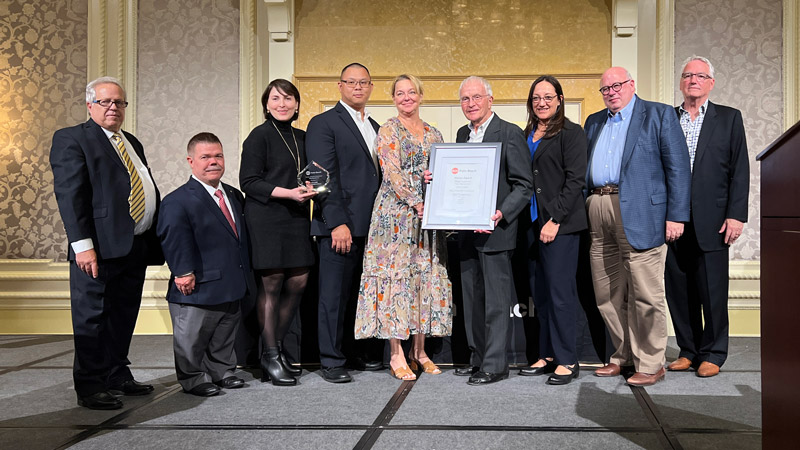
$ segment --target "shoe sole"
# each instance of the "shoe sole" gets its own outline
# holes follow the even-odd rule
[[[475,382],[467,381],[467,384],[470,385],[476,386],[483,385],[492,384],[509,378],[506,374],[506,376],[493,381],[487,382]]]
[[[122,403],[110,405],[95,405],[91,406],[82,400],[78,400],[77,404],[80,406],[85,407],[89,409],[96,410],[112,410],[121,409],[123,405]]]

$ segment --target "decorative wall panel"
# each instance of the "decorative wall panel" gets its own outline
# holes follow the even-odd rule
[[[87,59],[87,0],[38,1],[20,0],[3,0],[0,4],[0,258],[29,258],[66,259],[66,236],[60,219],[53,189],[49,158],[52,135],[58,129],[86,121],[85,94]]]
[[[676,81],[685,59],[693,54],[704,56],[710,59],[715,68],[716,85],[710,96],[711,101],[742,110],[750,157],[750,197],[749,220],[741,237],[733,247],[731,254],[734,259],[754,260],[760,258],[760,219],[760,168],[754,157],[783,132],[782,84],[782,2],[778,0],[711,0],[700,2],[689,0],[676,0],[675,19],[675,73]],[[683,98],[676,89],[675,104],[679,104]]]
[[[186,144],[193,135],[202,131],[213,132],[221,139],[226,156],[226,173],[222,180],[238,187],[239,156],[239,0],[139,0],[138,85],[138,137],[142,142],[157,184],[163,196],[185,183],[191,173],[186,160]]]

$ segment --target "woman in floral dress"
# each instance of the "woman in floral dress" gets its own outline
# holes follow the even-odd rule
[[[409,368],[400,343],[413,335],[409,358],[412,370],[420,368],[427,373],[437,374],[441,372],[424,351],[424,336],[446,336],[452,333],[452,301],[451,286],[445,266],[446,254],[446,242],[442,231],[421,230],[421,219],[423,212],[423,173],[428,167],[431,144],[443,142],[441,132],[421,120],[419,110],[423,95],[421,81],[413,75],[399,75],[392,84],[392,96],[399,116],[390,119],[380,128],[376,142],[383,178],[373,209],[364,257],[355,326],[355,338],[362,339],[375,337],[390,340],[390,366],[392,375],[401,380],[412,380],[417,377]]]

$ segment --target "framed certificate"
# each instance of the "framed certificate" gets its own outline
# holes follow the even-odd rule
[[[433,175],[433,180],[426,188],[422,228],[427,229],[456,230],[494,230],[494,224],[490,217],[495,214],[501,151],[501,143],[440,143],[432,145],[429,169]]]

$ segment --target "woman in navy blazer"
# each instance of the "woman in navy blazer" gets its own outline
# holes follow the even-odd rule
[[[539,360],[529,367],[521,370],[519,375],[535,375],[550,374],[546,384],[555,385],[566,384],[579,375],[575,338],[575,320],[578,301],[576,279],[579,244],[579,232],[587,228],[587,221],[583,199],[587,161],[587,142],[582,128],[565,118],[563,89],[555,77],[544,75],[532,82],[527,102],[528,122],[524,131],[531,152],[534,192],[528,214],[521,214],[520,229],[528,248],[529,283],[540,325],[539,342]]]

